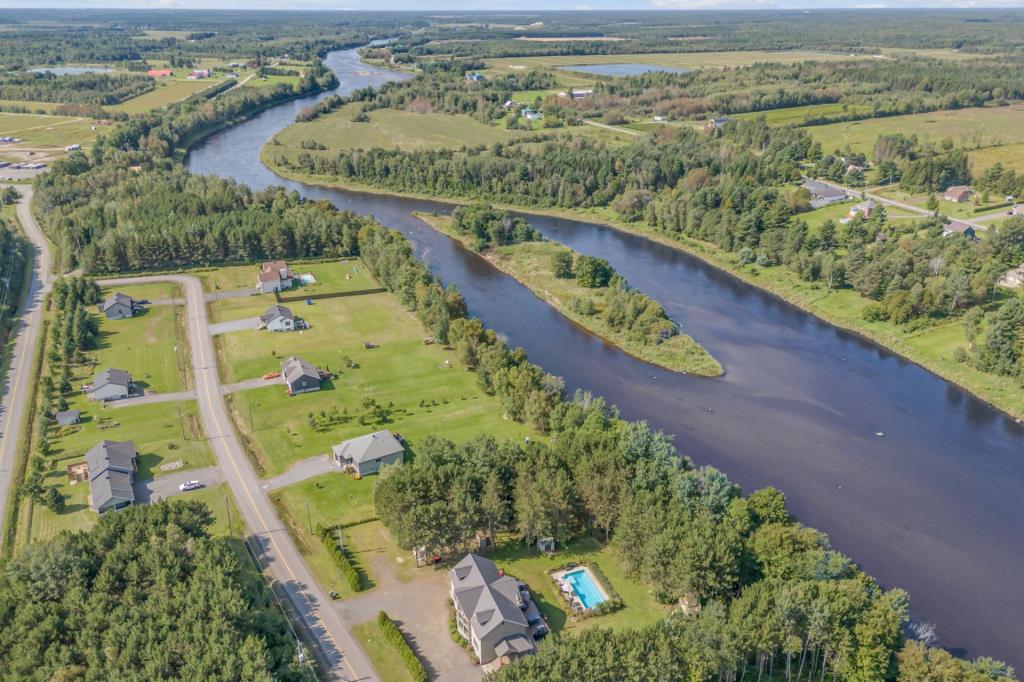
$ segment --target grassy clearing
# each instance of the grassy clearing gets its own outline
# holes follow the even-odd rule
[[[390,682],[412,682],[413,679],[402,659],[398,656],[395,647],[386,639],[380,626],[375,618],[365,623],[353,626],[352,630],[362,650],[369,658],[380,679]]]
[[[172,283],[148,283],[115,287],[103,287],[101,297],[105,298],[115,292],[123,293],[130,296],[136,300],[147,300],[154,301],[175,298],[183,299],[184,297],[179,286]]]
[[[299,146],[305,140],[315,140],[331,150],[380,147],[385,148],[398,148],[408,151],[423,149],[455,148],[506,141],[524,133],[481,123],[467,116],[435,113],[424,114],[388,109],[368,111],[369,123],[353,123],[351,119],[361,105],[351,104],[311,122],[295,124],[275,135],[282,147],[271,145],[273,152],[286,151],[293,157],[304,151]]]
[[[269,75],[264,77],[257,76],[249,80],[246,84],[247,87],[259,88],[270,87],[279,84],[286,84],[296,86],[300,84],[300,79],[298,75],[291,76],[275,75]]]
[[[562,279],[555,277],[552,267],[552,258],[559,252],[572,250],[555,242],[543,241],[496,247],[481,254],[501,270],[513,276],[541,298],[555,307],[564,315],[593,333],[609,341],[629,354],[667,369],[705,376],[720,376],[723,371],[721,365],[698,343],[690,336],[681,333],[659,344],[644,343],[642,339],[633,338],[628,333],[612,329],[605,323],[600,314],[606,305],[606,289],[588,289],[578,285],[574,279]],[[472,241],[454,232],[450,218],[425,214],[416,215],[436,229],[470,246]],[[589,299],[595,302],[597,315],[583,315],[574,310],[571,303],[572,299]]]
[[[823,149],[828,152],[849,146],[851,150],[869,154],[881,134],[902,133],[908,135],[917,135],[919,139],[937,143],[948,138],[961,147],[969,149],[1024,143],[1024,128],[1021,124],[1024,105],[1018,104],[1005,107],[973,108],[869,119],[809,127],[808,131],[813,139],[821,143]]]
[[[764,118],[769,125],[784,126],[800,126],[817,119],[838,117],[871,112],[871,106],[861,104],[827,103],[823,104],[784,108],[740,114],[733,116],[738,119],[749,118]]]
[[[990,201],[988,205],[977,204],[972,200],[960,203],[944,200],[940,194],[935,196],[939,202],[939,212],[949,217],[970,219],[997,213],[1005,213],[1007,209],[1003,207],[992,209],[991,205],[999,205],[991,199],[996,198],[1001,204],[1002,196],[990,197]],[[925,193],[911,194],[894,187],[890,188],[871,189],[872,193],[926,210],[929,195]],[[886,210],[891,213],[901,212],[901,208],[889,206]],[[919,216],[923,219],[926,216]]]
[[[345,291],[354,291],[376,288],[380,286],[369,272],[356,261],[339,261],[315,263],[306,263],[292,261],[288,264],[292,271],[301,275],[312,274],[316,281],[311,284],[304,284],[281,293],[287,297],[299,292],[311,295]],[[227,267],[204,272],[198,275],[206,292],[213,292],[255,288],[259,266],[255,264]],[[268,296],[260,300],[269,300]]]
[[[580,630],[592,627],[602,627],[616,629],[637,628],[657,622],[667,613],[667,609],[655,601],[648,587],[627,577],[618,558],[610,547],[602,545],[591,538],[582,538],[562,547],[551,557],[540,554],[535,548],[510,539],[496,549],[489,557],[508,573],[528,584],[540,609],[554,632]],[[572,622],[565,609],[547,572],[572,561],[596,563],[611,585],[623,600],[624,608],[611,614]]]
[[[1024,172],[1024,143],[1018,144],[1008,144],[1000,146],[988,147],[971,151],[968,155],[970,160],[972,174],[976,177],[980,176],[989,168],[997,163],[1002,163],[1004,167],[1015,170],[1019,174]]]
[[[852,59],[850,55],[799,51],[751,51],[669,53],[586,55],[560,55],[502,58],[487,60],[488,69],[498,72],[511,72],[541,68],[554,68],[580,65],[636,63],[681,68],[713,68],[743,66],[764,62],[791,63],[805,61],[831,61]]]
[[[142,113],[174,103],[222,82],[223,78],[209,78],[198,80],[178,80],[164,79],[158,82],[156,89],[121,103],[111,108],[129,113]]]
[[[429,335],[416,317],[387,292],[318,300],[312,305],[290,304],[312,327],[302,332],[278,333],[255,330],[233,332],[216,337],[226,381],[233,382],[256,377],[280,368],[280,359],[295,354],[339,374],[335,380],[325,382],[323,391],[288,398],[281,385],[234,393],[229,398],[236,419],[260,467],[269,475],[280,473],[297,460],[323,453],[339,441],[385,427],[401,432],[412,445],[432,432],[461,442],[483,431],[501,437],[537,436],[526,426],[503,418],[500,404],[477,386],[475,375],[462,369],[454,353],[436,344],[424,345],[423,338]],[[351,415],[349,420],[326,431],[313,431],[307,414],[334,410]],[[392,410],[391,421],[384,424],[360,423],[366,397]],[[350,268],[364,269],[359,263],[329,265],[338,271],[333,282],[356,282],[342,279]],[[246,296],[244,306],[269,306],[269,297],[257,304]],[[364,342],[376,344],[377,348],[365,349]],[[358,367],[345,366],[349,357]]]
[[[16,145],[0,145],[0,150],[9,150],[47,148],[59,149],[74,144],[87,145],[95,139],[99,129],[91,119],[47,114],[32,114],[0,113],[0,136],[14,136],[22,141]]]
[[[147,390],[162,393],[181,391],[191,384],[188,359],[188,349],[182,329],[186,312],[182,306],[166,305],[147,306],[133,318],[120,320],[109,320],[99,315],[100,324],[98,349],[89,354],[97,371],[112,367],[129,371],[135,381],[143,385]]]
[[[60,103],[50,102],[23,101],[13,100],[8,100],[0,99],[0,108],[23,107],[28,111],[35,114],[42,113],[52,113],[56,107],[60,106]]]

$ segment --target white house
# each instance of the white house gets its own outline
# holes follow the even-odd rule
[[[257,290],[261,293],[266,293],[277,292],[286,289],[291,288],[293,284],[293,276],[289,270],[287,265],[284,261],[276,260],[262,263],[257,281]]]
[[[260,328],[266,329],[270,331],[292,331],[296,329],[295,318],[291,310],[285,306],[277,305],[272,305],[260,317]]]

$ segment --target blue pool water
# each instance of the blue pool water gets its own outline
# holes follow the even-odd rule
[[[603,602],[604,598],[587,571],[581,569],[565,574],[562,578],[569,583],[577,597],[579,598],[585,608],[589,609],[599,603]]]

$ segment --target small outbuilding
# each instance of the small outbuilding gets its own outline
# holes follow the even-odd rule
[[[64,410],[56,413],[55,416],[56,423],[60,426],[67,426],[80,423],[81,412],[78,410]]]
[[[401,441],[388,430],[384,430],[348,440],[332,447],[334,460],[339,468],[357,473],[361,476],[377,473],[382,465],[389,465],[403,462],[405,449]]]
[[[99,307],[100,312],[108,319],[113,320],[129,318],[133,317],[137,309],[137,306],[133,298],[120,292],[115,292],[102,303]]]

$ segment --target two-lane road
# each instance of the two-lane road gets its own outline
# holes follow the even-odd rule
[[[17,216],[23,230],[34,246],[31,278],[20,307],[21,315],[18,325],[13,331],[15,338],[0,405],[0,548],[7,534],[3,526],[7,517],[6,510],[9,500],[11,480],[16,457],[20,430],[33,394],[31,382],[33,357],[40,336],[42,323],[42,302],[52,283],[49,245],[30,210],[32,191],[30,187],[16,186],[22,196],[17,207]]]
[[[201,284],[197,277],[181,275],[159,275],[102,280],[101,285],[110,286],[158,282],[172,282],[180,285],[186,293],[189,335],[199,409],[205,432],[221,470],[231,488],[247,526],[252,533],[250,543],[264,565],[286,594],[295,611],[317,639],[333,677],[346,680],[375,680],[376,676],[371,665],[330,604],[327,596],[315,581],[291,537],[276,513],[237,437],[223,397]]]

